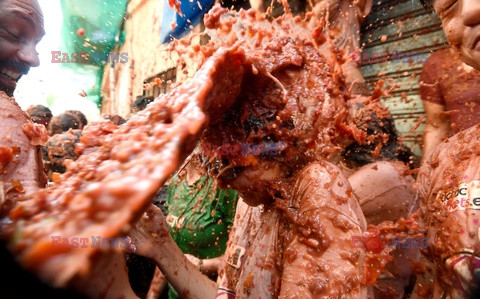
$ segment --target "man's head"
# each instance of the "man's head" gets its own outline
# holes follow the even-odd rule
[[[30,67],[34,67],[39,65],[38,53],[36,51],[36,46],[44,34],[44,29],[43,16],[39,6],[36,0],[0,0],[0,91],[4,91],[11,97],[21,76],[28,73]]]
[[[132,113],[134,114],[145,109],[147,105],[153,101],[154,100],[153,97],[150,97],[140,96],[133,102],[132,107]]]
[[[38,124],[43,124],[47,128],[53,115],[52,114],[49,108],[42,105],[32,105],[26,110],[27,114],[31,117],[32,121]]]
[[[78,116],[66,112],[59,115],[53,117],[50,122],[48,130],[49,131],[49,135],[52,136],[56,134],[61,134],[61,133],[69,131],[71,129],[77,129],[82,130],[83,128],[83,124],[81,120]]]
[[[65,111],[66,114],[70,114],[74,116],[79,119],[81,125],[82,126],[77,129],[83,129],[88,123],[88,121],[86,117],[81,111],[75,110],[69,110]]]
[[[480,70],[480,0],[420,0],[425,4],[433,4],[434,9],[440,17],[443,29],[450,45],[459,52],[462,60],[473,67]]]

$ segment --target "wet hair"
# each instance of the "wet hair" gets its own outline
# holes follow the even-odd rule
[[[59,134],[63,132],[67,132],[70,129],[83,129],[83,125],[82,122],[79,117],[73,114],[68,113],[64,113],[57,116],[54,116],[51,121],[49,125],[49,134],[52,135]]]
[[[26,111],[29,116],[34,123],[41,124],[48,126],[49,123],[52,117],[52,113],[48,107],[41,105],[31,105]]]
[[[82,125],[82,128],[86,126],[88,123],[86,116],[80,111],[76,110],[67,110],[65,113],[71,114],[76,116],[80,121]]]
[[[133,112],[137,112],[147,108],[145,107],[155,99],[152,97],[139,96],[133,103],[132,106],[132,110]]]
[[[354,142],[345,148],[341,155],[347,160],[345,162],[351,167],[360,167],[376,161],[400,161],[406,164],[412,169],[419,167],[419,160],[409,148],[398,141],[398,137],[393,118],[385,107],[371,105],[368,107],[363,104],[358,103],[356,106],[356,111],[353,115],[357,128],[365,132],[367,136],[374,137],[372,142],[362,143]],[[379,152],[375,154],[378,144],[382,144]],[[383,139],[387,136],[387,140]]]
[[[48,107],[41,105],[31,105],[26,111],[29,116],[32,117],[50,118],[53,116],[51,111]]]

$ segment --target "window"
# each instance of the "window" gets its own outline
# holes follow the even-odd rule
[[[172,84],[176,82],[176,73],[177,69],[174,67],[163,72],[144,81],[145,84],[152,87],[144,89],[143,95],[147,97],[151,97],[156,98],[159,94],[163,94],[169,92]]]

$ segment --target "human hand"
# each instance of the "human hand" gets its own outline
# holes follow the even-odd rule
[[[130,243],[126,251],[154,259],[155,255],[155,250],[162,246],[166,238],[170,237],[169,228],[161,209],[152,204],[145,212],[139,221],[136,222],[129,235]]]

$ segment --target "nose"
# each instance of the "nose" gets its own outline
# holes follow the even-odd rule
[[[31,67],[38,67],[40,64],[39,58],[36,49],[36,45],[33,43],[29,43],[20,49],[20,50],[18,55],[20,60],[26,63]]]
[[[463,4],[462,11],[463,21],[465,26],[475,26],[480,24],[480,1],[478,0],[463,0]]]

